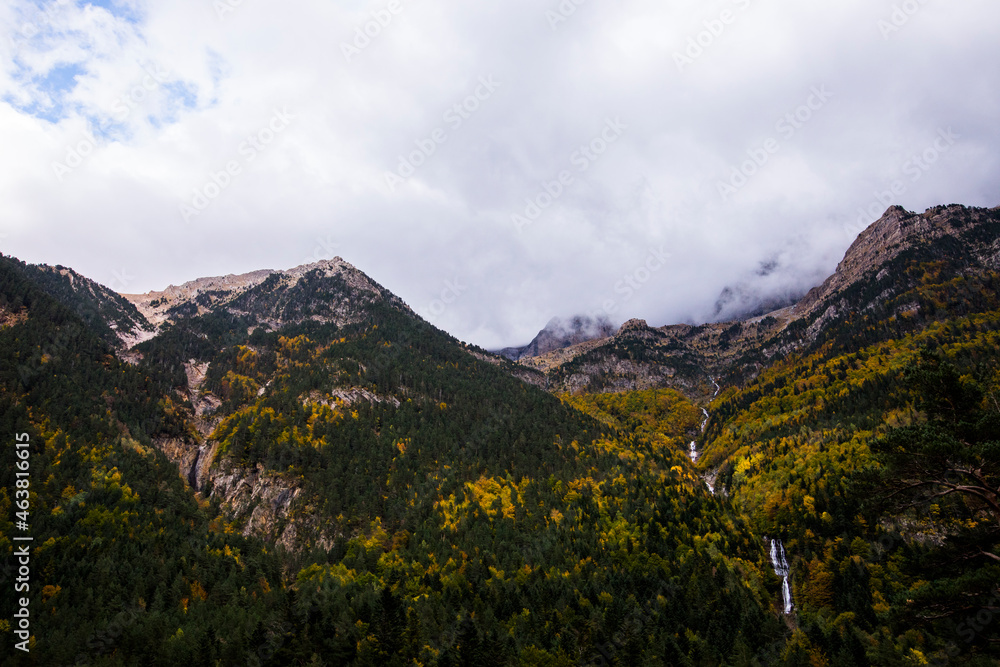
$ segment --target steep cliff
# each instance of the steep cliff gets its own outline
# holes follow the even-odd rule
[[[618,391],[656,387],[674,387],[693,397],[709,397],[712,376],[735,384],[753,376],[766,364],[795,350],[808,349],[827,341],[850,335],[860,314],[869,313],[885,319],[914,313],[914,301],[905,297],[920,280],[915,268],[927,262],[943,262],[959,274],[980,272],[1000,267],[1000,209],[980,209],[954,205],[933,208],[919,215],[894,206],[856,238],[834,273],[793,305],[749,319],[690,326],[678,325],[650,328],[642,321],[626,323],[612,338],[569,346],[561,350],[519,360],[522,365],[544,372],[553,391]]]

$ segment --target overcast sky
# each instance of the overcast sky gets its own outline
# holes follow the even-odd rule
[[[936,204],[1000,205],[1000,5],[994,0],[839,0],[835,3],[794,0],[571,0],[437,1],[393,0],[204,0],[72,2],[6,0],[0,8],[0,250],[30,262],[67,265],[121,292],[146,292],[200,277],[295,266],[339,255],[397,294],[428,320],[460,338],[489,348],[527,342],[553,315],[606,314],[617,323],[640,316],[654,325],[710,319],[720,290],[735,283],[767,293],[807,288],[831,272],[856,234],[893,202],[919,212]],[[774,267],[766,278],[751,278],[764,263]]]

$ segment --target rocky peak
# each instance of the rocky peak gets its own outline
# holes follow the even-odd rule
[[[838,266],[837,272],[855,276],[880,263],[915,231],[921,218],[916,214],[898,206],[891,206],[881,218],[859,234]]]
[[[644,333],[650,329],[645,319],[633,318],[624,323],[616,334],[618,336],[626,336],[635,333]]]
[[[497,353],[502,356],[515,361],[525,358],[536,357],[588,341],[608,338],[614,335],[616,329],[606,317],[593,317],[578,315],[567,320],[557,317],[552,318],[528,345],[523,347],[507,348]]]
[[[107,287],[66,267],[42,265],[26,265],[26,271],[39,287],[78,315],[92,331],[118,350],[130,347],[137,341],[153,336],[154,327],[132,303]]]
[[[810,291],[795,307],[795,315],[800,316],[809,315],[822,305],[829,297],[863,278],[869,272],[887,263],[908,248],[918,244],[931,242],[946,236],[958,237],[966,227],[976,226],[986,221],[990,213],[987,209],[974,209],[959,205],[933,207],[921,215],[897,206],[890,207],[883,216],[858,235],[833,274],[821,285]]]
[[[310,319],[343,323],[355,320],[366,304],[386,299],[402,310],[413,312],[402,302],[340,256],[280,271],[265,269],[244,274],[202,278],[142,295],[124,295],[149,321],[158,326],[182,316],[200,315],[214,310],[223,309],[237,315],[253,315],[262,323],[276,327],[285,323]]]
[[[856,238],[833,274],[796,304],[740,321],[715,322],[698,326],[677,325],[651,329],[641,318],[627,321],[610,342],[573,346],[556,354],[523,362],[545,373],[550,387],[558,391],[618,391],[668,385],[700,399],[714,391],[714,377],[736,381],[755,374],[763,361],[814,345],[833,327],[849,330],[849,317],[886,304],[892,298],[913,289],[910,277],[899,272],[902,268],[928,261],[945,260],[964,273],[1000,269],[1000,208],[988,209],[953,205],[934,207],[919,215],[895,205]],[[901,312],[914,307],[910,302],[893,305]],[[917,251],[906,257],[899,257],[911,250]]]

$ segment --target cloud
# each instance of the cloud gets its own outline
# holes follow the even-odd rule
[[[146,291],[201,276],[290,266],[337,253],[395,292],[431,321],[461,338],[492,348],[525,342],[554,316],[607,314],[615,322],[640,316],[655,324],[708,319],[723,287],[738,284],[765,262],[795,247],[796,264],[768,276],[765,292],[779,294],[830,270],[889,192],[893,201],[916,211],[942,202],[997,206],[1000,85],[994,30],[1000,7],[984,0],[948,5],[924,1],[815,3],[745,0],[605,3],[514,0],[508,3],[318,2],[267,5],[236,0],[80,3],[57,0],[40,7],[27,0],[0,7],[0,139],[7,148],[0,163],[3,249],[27,260],[69,265],[108,285],[126,270],[130,291]],[[206,204],[186,220],[182,207]],[[957,137],[942,151],[941,132]]]

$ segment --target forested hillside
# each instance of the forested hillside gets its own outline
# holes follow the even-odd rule
[[[1000,228],[997,212],[948,207],[917,216],[895,208],[858,239],[834,276],[792,308],[745,322],[654,328],[633,320],[612,338],[516,365],[437,331],[381,286],[339,258],[291,270],[205,279],[128,301],[68,270],[34,267],[0,256],[0,424],[7,443],[0,454],[0,550],[12,564],[16,537],[30,535],[30,654],[16,649],[15,599],[3,595],[0,622],[4,664],[75,665],[839,665],[998,664],[1000,571]],[[25,432],[31,441],[28,503],[19,498],[14,438]],[[540,367],[558,393],[550,394],[518,378],[541,378]],[[16,569],[0,568],[3,588],[13,589]]]
[[[995,664],[1000,631],[993,623],[1000,592],[1000,513],[996,505],[1000,484],[996,468],[1000,459],[1000,275],[990,270],[970,272],[968,263],[932,244],[902,253],[882,269],[898,276],[896,293],[878,308],[846,313],[830,321],[813,350],[792,355],[776,363],[743,388],[728,388],[712,404],[701,469],[718,471],[718,480],[757,532],[781,536],[793,561],[793,587],[800,629],[793,642],[803,655],[837,664],[892,664],[897,660],[938,660],[937,664]]]
[[[219,635],[231,641],[218,647],[220,657],[235,664],[255,642],[259,646],[281,621],[281,563],[258,542],[232,534],[207,503],[197,501],[165,456],[152,447],[151,435],[184,427],[159,409],[160,387],[142,371],[116,360],[111,347],[97,336],[77,316],[29,282],[20,264],[0,258],[0,307],[9,322],[0,329],[0,422],[5,437],[0,482],[0,548],[4,553],[2,612],[3,653],[6,664],[176,664],[192,659]],[[11,622],[15,605],[13,556],[15,468],[12,444],[16,433],[27,433],[31,440],[29,533],[32,538],[30,591],[32,622],[31,654],[15,650]]]
[[[680,448],[696,409],[677,394],[650,414],[658,428],[640,431],[585,415],[469,354],[458,342],[395,309],[373,305],[365,320],[345,327],[308,321],[276,331],[251,330],[231,313],[186,317],[139,347],[140,365],[125,363],[72,312],[41,291],[17,262],[3,259],[3,410],[8,432],[29,432],[32,440],[32,654],[11,654],[12,664],[413,664],[575,664],[606,660],[715,663],[737,657],[768,660],[778,653],[783,630],[772,605],[777,586],[761,541],[692,475]],[[264,473],[296,490],[283,521],[317,528],[288,546],[260,540],[226,498],[213,495],[214,475],[197,496],[157,446],[168,441],[197,445],[202,437],[216,444],[217,465],[228,475]],[[6,449],[3,484],[4,536],[12,535],[14,467]],[[193,403],[186,370],[193,362],[210,364]],[[283,526],[261,526],[265,538],[285,531]],[[207,419],[215,424],[206,437],[198,431]],[[196,414],[209,395],[211,410]]]

